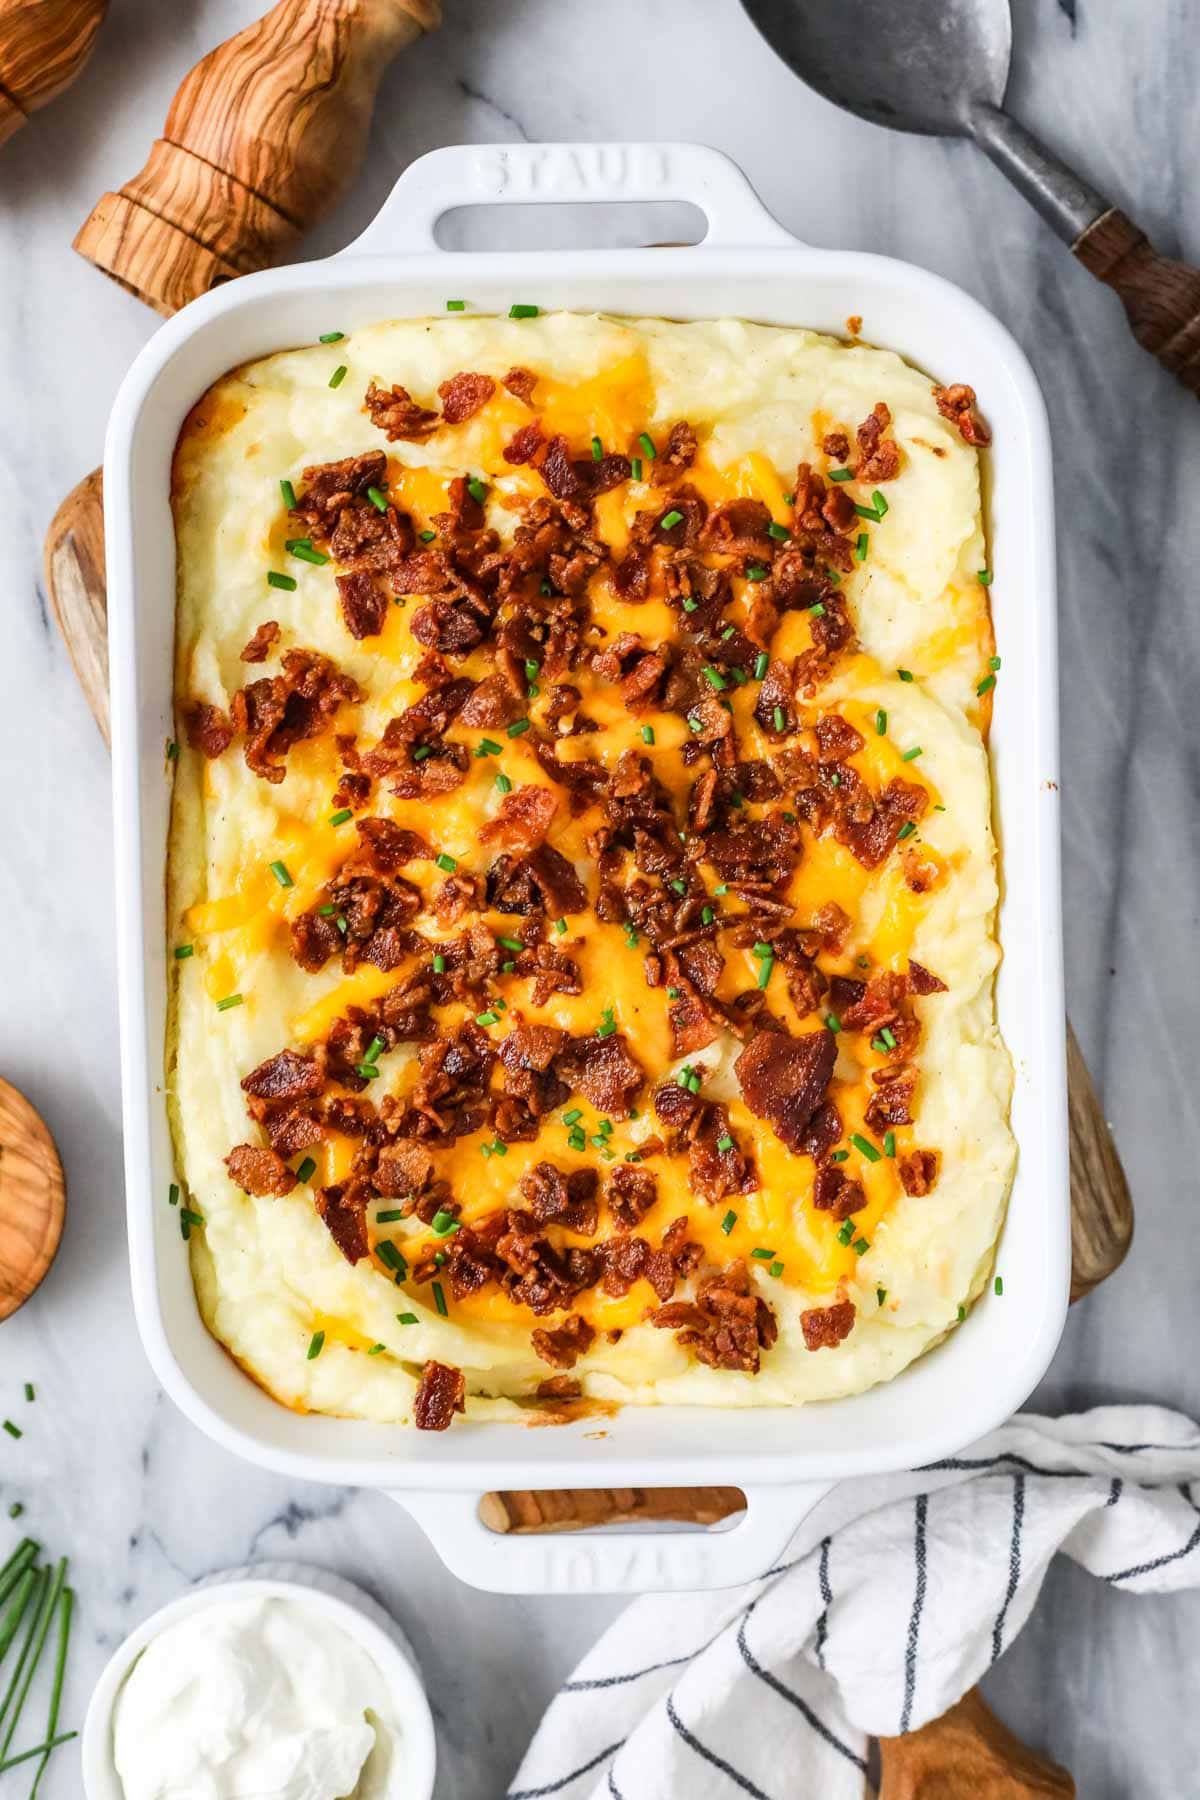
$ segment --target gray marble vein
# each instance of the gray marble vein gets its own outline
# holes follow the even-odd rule
[[[447,26],[386,74],[364,168],[343,205],[306,241],[305,254],[328,254],[362,230],[414,153],[458,140],[652,137],[709,140],[740,160],[779,219],[813,243],[880,250],[935,268],[992,307],[1028,350],[1051,403],[1060,545],[1067,965],[1071,1013],[1106,1097],[1139,1205],[1137,1245],[1123,1273],[1074,1312],[1037,1402],[1052,1409],[1148,1398],[1200,1414],[1200,1325],[1192,1238],[1200,1141],[1200,1010],[1193,961],[1200,904],[1200,507],[1200,410],[1130,340],[1116,299],[1096,286],[977,152],[966,146],[890,136],[844,117],[796,84],[731,0],[522,0],[447,0]],[[71,1196],[64,1248],[43,1290],[0,1339],[0,1414],[19,1418],[23,1439],[0,1438],[0,1525],[14,1499],[49,1550],[70,1550],[81,1606],[64,1720],[78,1724],[102,1659],[140,1617],[213,1569],[281,1554],[324,1564],[359,1581],[395,1612],[417,1648],[434,1698],[442,1758],[439,1800],[497,1800],[545,1700],[620,1603],[476,1596],[445,1573],[409,1519],[384,1497],[303,1486],[242,1465],[202,1438],[158,1391],[135,1338],[124,1252],[112,935],[108,762],[48,616],[40,575],[41,535],[65,489],[98,462],[110,400],[154,317],[73,255],[69,241],[95,198],[139,168],[180,77],[201,52],[257,14],[255,0],[116,0],[86,77],[0,152],[0,757],[5,796],[0,875],[0,1068],[46,1113],[63,1151]],[[1033,1621],[988,1680],[990,1695],[1014,1728],[1070,1765],[1089,1800],[1171,1800],[1195,1790],[1200,1727],[1191,1693],[1200,1597],[1134,1598],[1056,1565]],[[1016,0],[1012,109],[1175,252],[1200,258],[1195,94],[1200,58],[1190,0]],[[64,1755],[42,1790],[48,1800],[76,1800],[76,1766]]]

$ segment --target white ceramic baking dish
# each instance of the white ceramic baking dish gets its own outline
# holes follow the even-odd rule
[[[1058,828],[1055,573],[1051,464],[1045,407],[1027,360],[1007,332],[977,303],[935,275],[887,258],[809,248],[770,218],[738,170],[711,148],[646,144],[476,147],[437,150],[410,167],[365,235],[336,258],[248,276],[197,301],[159,330],[130,369],[111,416],[105,466],[122,1063],[129,1230],[135,1310],[148,1355],[163,1386],[195,1424],[244,1457],[297,1477],[387,1489],[421,1522],[449,1566],[471,1583],[502,1591],[609,1591],[728,1585],[764,1570],[813,1500],[835,1479],[927,1463],[992,1428],[1022,1404],[1049,1363],[1065,1318],[1070,1266]],[[165,1203],[173,1168],[162,1081],[166,986],[164,860],[170,795],[164,744],[173,734],[172,665],[175,558],[168,480],[173,447],[187,409],[229,367],[315,338],[334,319],[343,330],[390,317],[442,314],[447,295],[469,295],[474,310],[506,311],[510,303],[681,318],[733,316],[844,333],[849,315],[861,315],[866,339],[895,349],[939,379],[975,385],[995,434],[986,460],[995,624],[1004,673],[997,687],[992,749],[1004,873],[998,1015],[1017,1070],[1013,1120],[1021,1158],[999,1256],[1005,1295],[986,1298],[944,1344],[885,1386],[849,1399],[789,1410],[628,1409],[615,1418],[546,1429],[460,1423],[442,1435],[294,1413],[274,1402],[237,1368],[201,1324],[175,1213]],[[708,218],[708,236],[692,248],[477,254],[439,251],[432,230],[445,210],[468,203],[691,200]],[[726,1530],[498,1538],[478,1520],[477,1497],[491,1488],[686,1485],[737,1484],[748,1494],[748,1512]]]

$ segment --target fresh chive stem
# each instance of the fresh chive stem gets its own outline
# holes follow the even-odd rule
[[[25,1673],[38,1631],[52,1577],[49,1568],[33,1571],[33,1586],[28,1609],[29,1625],[13,1674],[0,1706],[0,1725],[7,1719],[11,1705],[25,1679]],[[15,1720],[15,1716],[0,1746],[0,1759],[6,1754]]]
[[[73,1730],[58,1735],[44,1743],[22,1752],[15,1756],[0,1762],[0,1772],[7,1771],[33,1759],[39,1755],[44,1755],[47,1761],[51,1752],[57,1747],[78,1737],[78,1732]],[[31,1800],[36,1793],[41,1774],[40,1769],[31,1793]]]
[[[36,1572],[30,1568],[24,1568],[18,1578],[17,1589],[7,1613],[0,1627],[0,1660],[5,1655],[18,1630],[36,1579]]]
[[[57,1563],[53,1577],[48,1583],[45,1600],[38,1618],[29,1665],[17,1697],[15,1708],[0,1750],[0,1759],[6,1756],[19,1721],[29,1690],[38,1668],[51,1622],[58,1605],[60,1595],[64,1587],[67,1568],[67,1559],[64,1555]]]

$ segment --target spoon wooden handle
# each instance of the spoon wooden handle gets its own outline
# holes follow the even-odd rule
[[[1115,290],[1122,301],[1136,339],[1194,394],[1200,395],[1200,271],[1157,253],[1139,227],[1115,206],[1102,213],[1073,243],[1073,252],[1092,274]]]
[[[73,82],[90,56],[109,0],[0,0],[0,145],[28,121],[29,114],[53,100]]]
[[[65,1212],[65,1187],[60,1159],[48,1127],[28,1101],[7,1082],[0,1079],[0,1322],[26,1302],[48,1271],[59,1245]]]
[[[140,173],[99,200],[74,241],[76,250],[164,315],[228,279],[275,264],[343,192],[362,159],[378,82],[395,55],[440,23],[440,0],[280,0],[266,15],[206,55],[181,82],[163,129]]]

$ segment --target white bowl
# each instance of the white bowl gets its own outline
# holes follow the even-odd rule
[[[266,1563],[251,1569],[236,1569],[213,1577],[149,1617],[123,1642],[106,1666],[91,1697],[82,1735],[83,1784],[87,1800],[125,1800],[114,1760],[112,1722],[118,1693],[140,1654],[162,1631],[205,1608],[225,1601],[233,1588],[238,1598],[277,1598],[298,1600],[336,1625],[375,1662],[393,1695],[403,1730],[396,1747],[396,1766],[405,1800],[432,1800],[436,1767],[436,1749],[432,1718],[415,1657],[403,1633],[386,1612],[354,1585],[320,1569],[294,1563]]]

